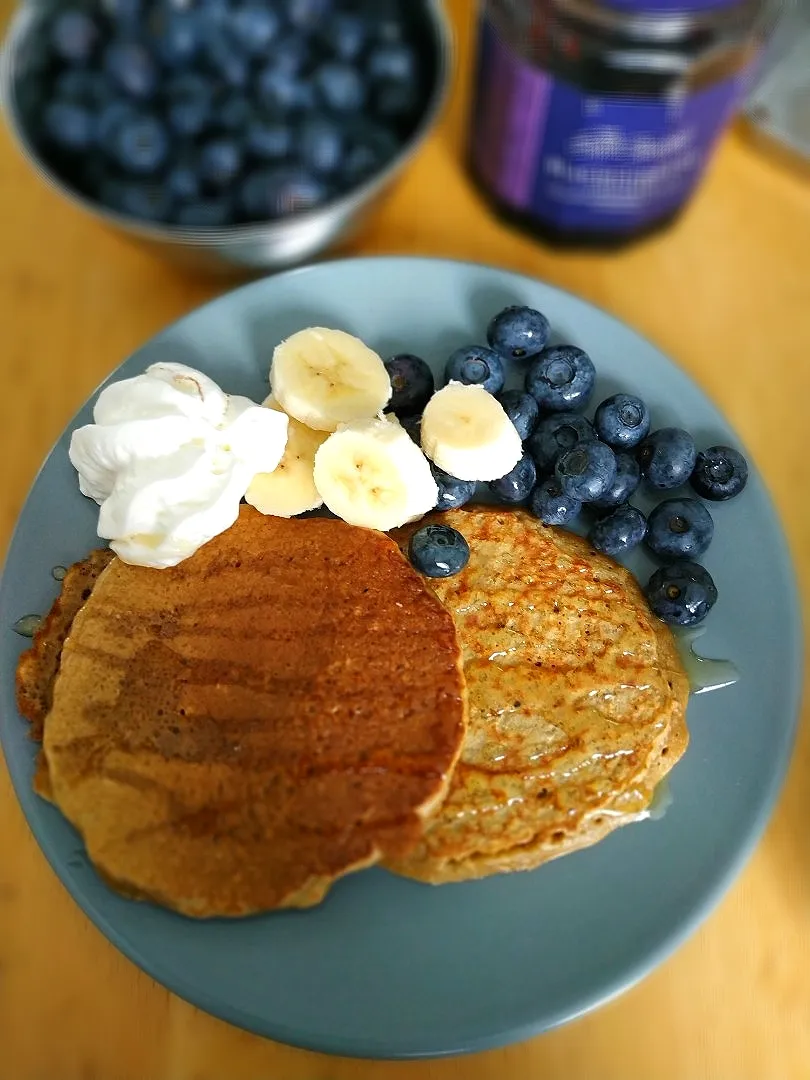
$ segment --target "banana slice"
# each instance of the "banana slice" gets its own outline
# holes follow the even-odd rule
[[[271,373],[273,392],[284,410],[292,417],[310,428],[334,432],[340,424],[373,417],[382,411],[392,395],[390,379],[380,356],[355,337],[342,331],[322,328],[309,328],[292,335],[275,349]]]
[[[290,518],[322,506],[323,502],[314,484],[314,464],[316,452],[328,436],[327,432],[313,431],[294,419],[289,418],[288,437],[285,452],[278,466],[273,472],[257,474],[252,481],[245,496],[247,502],[265,515]],[[263,402],[264,406],[278,412],[284,412],[272,394]]]
[[[489,481],[499,479],[514,468],[523,453],[520,436],[501,405],[494,396],[479,386],[451,382],[430,399],[423,414],[421,429],[422,448],[427,456],[441,469],[460,480],[471,481]]]
[[[351,525],[386,531],[418,519],[435,507],[438,499],[438,489],[427,460],[399,423],[380,418],[358,421],[344,426],[329,436],[316,453],[314,475],[315,485],[329,510]]]

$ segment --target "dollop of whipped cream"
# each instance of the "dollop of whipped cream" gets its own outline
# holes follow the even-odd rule
[[[110,547],[124,562],[162,569],[176,565],[235,522],[241,501],[255,475],[275,471],[286,449],[288,422],[286,414],[264,408],[245,397],[226,395],[216,383],[200,372],[178,363],[156,363],[136,377],[111,384],[100,393],[93,411],[94,423],[77,429],[72,436],[68,455],[79,475],[80,491],[100,504],[98,535],[110,541]]]

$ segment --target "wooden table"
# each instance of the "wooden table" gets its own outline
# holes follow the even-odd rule
[[[810,1064],[810,727],[804,722],[787,788],[763,843],[721,906],[687,945],[644,983],[598,1013],[528,1044],[472,1058],[413,1064],[340,1061],[276,1046],[216,1021],[174,997],[129,964],[71,902],[29,834],[3,767],[0,777],[0,1080],[540,1080],[809,1080]],[[665,237],[618,256],[560,255],[537,246],[489,218],[458,165],[465,110],[464,86],[460,85],[443,124],[356,250],[367,252],[413,252],[500,264],[574,290],[635,326],[687,369],[721,407],[755,455],[777,501],[797,560],[806,613],[810,613],[810,542],[808,418],[810,395],[810,187],[762,157],[735,132],[725,139],[701,194],[680,226]],[[0,498],[0,540],[4,548],[38,465],[79,404],[121,359],[160,328],[218,292],[223,283],[184,275],[113,236],[59,200],[36,180],[3,133],[0,137],[0,327],[0,444],[6,464]],[[471,4],[457,0],[452,4],[462,57],[460,84],[466,81]]]

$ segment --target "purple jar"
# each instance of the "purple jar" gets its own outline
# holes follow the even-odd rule
[[[618,246],[669,225],[684,207],[702,176],[716,142],[746,96],[769,18],[762,0],[491,0],[483,5],[469,151],[472,174],[499,214],[551,242],[573,246]]]

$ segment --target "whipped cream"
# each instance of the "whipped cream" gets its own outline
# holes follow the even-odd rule
[[[102,391],[93,410],[94,423],[74,431],[68,455],[79,475],[79,490],[100,505],[98,533],[124,562],[163,569],[177,564],[235,523],[242,498],[256,474],[274,472],[287,446],[288,417],[283,413],[267,409],[243,397],[228,395],[206,375],[184,365],[158,362],[136,377],[111,384]]]

